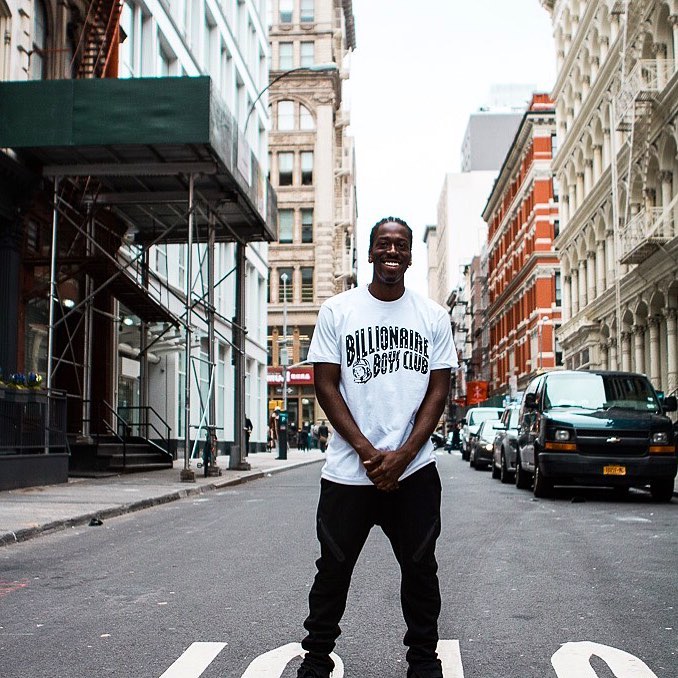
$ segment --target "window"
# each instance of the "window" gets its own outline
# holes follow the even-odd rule
[[[300,49],[300,66],[305,67],[312,66],[315,60],[314,57],[314,42],[301,42]]]
[[[278,269],[279,286],[278,295],[278,299],[279,303],[283,303],[285,301],[292,302],[293,296],[292,292],[293,278],[293,267],[284,267]],[[286,275],[286,279],[282,278]]]
[[[314,22],[314,0],[300,0],[300,22]]]
[[[289,186],[293,184],[293,170],[294,154],[291,152],[282,152],[278,154],[278,186]]]
[[[301,153],[301,185],[313,185],[313,151],[305,151]]]
[[[279,243],[288,244],[293,242],[294,211],[291,209],[279,209]]]
[[[47,40],[47,15],[44,3],[40,0],[35,0],[34,5],[33,39],[32,44],[32,51],[30,57],[30,61],[31,79],[36,80],[44,79],[46,76],[46,71],[45,52]]]
[[[301,302],[313,302],[314,298],[313,279],[313,267],[301,267]]]
[[[555,300],[557,305],[560,306],[562,305],[562,298],[561,279],[561,275],[560,271],[555,271]]]
[[[279,0],[279,19],[280,23],[292,23],[292,17],[294,0]]]
[[[278,109],[277,130],[282,131],[293,130],[295,126],[294,123],[294,101],[284,100],[279,102],[278,103]]]
[[[315,126],[313,117],[310,111],[304,106],[300,104],[299,108],[300,120],[300,130],[313,130]]]
[[[292,69],[294,65],[293,52],[293,43],[289,42],[279,42],[279,55],[278,64],[279,70],[287,70]]]
[[[301,209],[301,239],[302,243],[313,243],[313,209],[309,208]]]
[[[555,219],[557,220],[554,220],[554,238],[559,236],[560,228],[559,219]]]
[[[560,189],[558,179],[554,177],[552,179],[553,202],[559,202]]]
[[[158,274],[166,279],[167,279],[168,275],[167,250],[167,244],[159,244],[155,249],[155,256],[156,262],[155,269]]]

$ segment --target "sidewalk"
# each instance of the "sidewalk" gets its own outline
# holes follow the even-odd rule
[[[219,456],[217,460],[222,470],[222,476],[206,478],[193,460],[190,467],[195,471],[196,483],[180,481],[180,472],[184,465],[183,458],[174,462],[174,468],[160,471],[115,475],[93,478],[70,478],[67,483],[5,491],[0,491],[0,546],[26,540],[47,532],[89,523],[93,519],[106,519],[186,497],[264,477],[268,475],[324,460],[324,455],[316,449],[306,452],[290,449],[285,460],[276,459],[277,453],[255,453],[247,458],[252,468],[246,471],[228,471],[229,456]]]

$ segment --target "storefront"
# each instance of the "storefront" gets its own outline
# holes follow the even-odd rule
[[[293,367],[287,370],[287,401],[288,419],[290,427],[294,426],[298,428],[305,422],[313,423],[316,419],[314,380],[313,366],[308,365]],[[268,404],[270,413],[277,407],[283,410],[284,402],[283,386],[284,378],[282,368],[268,366]]]

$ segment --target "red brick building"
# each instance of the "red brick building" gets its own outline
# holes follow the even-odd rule
[[[489,304],[487,313],[490,335],[490,394],[502,394],[522,390],[535,373],[560,365],[560,352],[555,340],[555,330],[561,321],[560,276],[559,261],[552,242],[558,233],[558,194],[551,167],[555,146],[556,133],[554,105],[547,94],[535,94],[523,118],[486,205],[483,216],[488,225],[488,281]]]

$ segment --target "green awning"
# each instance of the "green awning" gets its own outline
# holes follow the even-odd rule
[[[197,239],[205,241],[208,215],[212,213],[217,223],[217,241],[271,241],[277,238],[277,211],[275,194],[232,117],[215,92],[209,77],[181,77],[171,78],[62,80],[0,83],[0,148],[12,148],[27,166],[46,177],[96,177],[98,185],[93,200],[114,210],[136,230],[136,241],[145,245],[161,237],[161,242],[187,242],[188,175],[194,175]],[[170,227],[172,232],[160,237]]]

